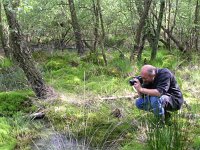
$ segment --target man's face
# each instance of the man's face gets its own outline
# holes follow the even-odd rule
[[[152,83],[154,81],[154,77],[156,77],[151,75],[145,74],[141,74],[141,76],[143,80],[144,83]]]

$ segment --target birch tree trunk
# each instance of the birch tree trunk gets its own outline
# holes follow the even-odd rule
[[[11,58],[11,53],[9,45],[9,34],[6,34],[4,31],[4,29],[2,19],[2,4],[0,1],[0,36],[2,45],[5,55],[7,58]]]
[[[30,52],[26,44],[26,42],[23,38],[23,36],[21,32],[20,26],[16,18],[16,15],[13,9],[7,1],[5,4],[4,2],[4,7],[10,31],[11,45],[11,49],[14,60],[17,62],[24,72],[31,86],[37,97],[42,98],[47,98],[47,88],[42,77],[40,73],[36,68]]]

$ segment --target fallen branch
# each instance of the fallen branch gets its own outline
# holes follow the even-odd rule
[[[45,113],[43,112],[36,112],[38,113],[34,113],[30,115],[31,119],[34,119],[32,120],[37,119],[43,119],[45,115]]]
[[[104,97],[99,97],[101,101],[102,100],[112,100],[123,99],[127,99],[131,100],[136,98],[139,96],[137,95],[128,95],[126,96],[118,96]]]
[[[38,110],[30,115],[30,117],[32,120],[37,119],[43,119],[45,116],[45,109],[41,108],[38,109]]]

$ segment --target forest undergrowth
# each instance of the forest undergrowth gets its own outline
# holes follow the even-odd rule
[[[200,116],[199,102],[200,88],[200,65],[198,55],[194,54],[188,55],[180,54],[180,52],[169,52],[163,49],[159,49],[156,61],[148,63],[160,68],[169,68],[174,73],[186,100],[190,107],[183,106],[182,110],[172,114],[172,118],[170,124],[160,126],[156,121],[152,113],[140,111],[134,106],[134,98],[124,98],[113,100],[103,100],[102,98],[114,96],[116,97],[136,94],[129,85],[128,81],[130,80],[131,76],[138,75],[143,62],[139,63],[130,63],[128,52],[124,51],[123,57],[119,52],[114,50],[107,52],[108,65],[104,66],[103,58],[98,55],[98,61],[94,61],[94,58],[89,55],[78,57],[76,53],[66,51],[62,52],[56,51],[51,54],[44,51],[39,51],[32,54],[37,64],[37,66],[41,71],[47,84],[52,86],[58,94],[58,97],[52,101],[40,102],[36,100],[32,91],[29,87],[26,79],[21,70],[17,67],[13,65],[11,61],[2,57],[0,59],[0,79],[1,83],[0,104],[0,123],[1,127],[0,132],[0,150],[23,149],[31,149],[30,144],[35,138],[39,138],[42,128],[42,124],[33,120],[28,117],[31,113],[36,112],[41,105],[44,108],[46,113],[45,120],[51,123],[55,130],[61,133],[67,133],[68,137],[79,141],[85,148],[92,149],[101,149],[144,150],[142,149],[157,150],[163,149],[170,150],[175,150],[192,149],[196,150],[200,149],[200,124],[199,120]],[[142,56],[148,60],[150,57],[150,50],[147,49]],[[38,106],[34,105],[35,100]]]

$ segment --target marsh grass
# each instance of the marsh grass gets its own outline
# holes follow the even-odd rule
[[[4,149],[8,150],[7,149],[9,150],[14,149],[14,148],[16,144],[16,140],[14,136],[12,134],[11,136],[11,131],[12,127],[9,124],[6,118],[2,117],[0,117],[0,128],[1,126],[0,133],[0,150],[6,150]]]
[[[43,124],[41,122],[37,122],[32,120],[27,116],[23,113],[22,112],[18,112],[12,117],[12,121],[11,119],[7,120],[9,121],[9,123],[13,129],[12,132],[12,134],[17,140],[15,148],[17,150],[30,149],[30,145],[31,139],[38,137],[38,131],[39,131],[43,128]]]
[[[173,118],[170,126],[168,125],[162,126],[158,126],[150,123],[147,127],[147,140],[148,146],[150,150],[158,150],[162,149],[171,150],[175,150],[188,149],[188,145],[191,141],[189,133],[190,133],[190,128],[188,128],[192,125],[190,123],[181,121],[180,118],[176,117],[174,118]]]
[[[59,113],[57,108],[57,114],[58,118],[53,116],[55,109],[55,107],[52,107],[51,112],[48,113],[51,117],[51,121],[56,129],[60,129],[62,132],[64,128],[66,131],[72,138],[82,142],[82,145],[85,145],[85,147],[91,147],[95,149],[113,149],[122,145],[123,145],[132,139],[137,128],[132,123],[132,119],[134,115],[133,112],[124,107],[129,103],[126,99],[124,102],[112,103],[98,103],[86,107],[74,106],[70,107],[66,105],[66,108],[61,108]],[[111,114],[114,108],[120,108],[123,112],[123,118],[116,118]],[[58,116],[62,116],[66,119],[62,119]],[[58,125],[58,121],[59,123],[61,125]]]

